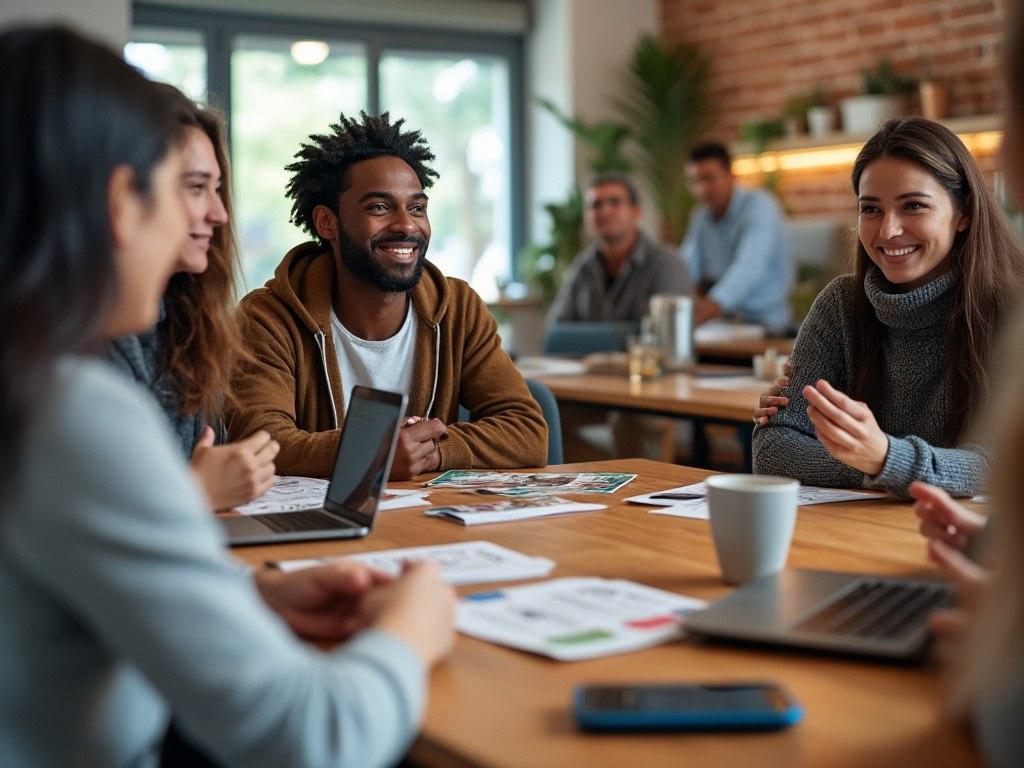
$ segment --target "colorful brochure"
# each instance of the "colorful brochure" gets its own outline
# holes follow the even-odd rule
[[[636,478],[636,474],[602,472],[596,473],[522,473],[463,470],[450,470],[424,484],[429,487],[468,490],[504,496],[548,495],[560,493],[594,493],[611,494]]]
[[[581,660],[638,650],[679,637],[683,633],[686,614],[706,606],[703,601],[624,580],[588,578],[565,578],[471,595],[460,601],[456,622],[458,631],[477,638],[565,661]]]

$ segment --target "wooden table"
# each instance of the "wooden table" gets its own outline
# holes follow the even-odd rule
[[[541,376],[535,378],[547,385],[559,402],[690,420],[694,423],[692,463],[701,467],[709,466],[709,448],[704,426],[708,424],[724,424],[738,428],[743,454],[743,465],[748,471],[752,464],[751,448],[752,416],[760,394],[769,386],[768,382],[758,383],[743,389],[718,389],[714,388],[715,376],[701,374],[745,374],[748,370],[701,364],[696,375],[685,373],[668,373],[655,380],[633,383],[624,375],[585,374],[564,376]]]
[[[762,768],[801,766],[971,766],[979,763],[963,730],[942,718],[942,673],[936,665],[904,666],[788,652],[680,641],[639,652],[584,662],[560,663],[459,635],[453,655],[433,672],[425,721],[411,754],[413,764],[436,768],[564,766],[655,768],[662,766],[756,766]],[[707,522],[649,514],[648,508],[620,503],[621,498],[701,480],[708,472],[643,459],[560,466],[552,470],[637,472],[638,478],[612,497],[578,496],[608,501],[607,511],[468,528],[425,517],[416,509],[383,512],[371,537],[359,542],[325,542],[239,549],[235,552],[249,562],[486,539],[531,555],[547,556],[559,563],[551,576],[590,575],[628,579],[695,597],[713,599],[729,591],[720,580]],[[805,722],[780,733],[708,735],[584,735],[576,730],[568,702],[576,684],[604,681],[743,681],[774,680],[786,686],[805,706]],[[909,504],[883,501],[807,507],[800,510],[788,566],[907,575],[927,570],[923,544]],[[467,499],[466,495],[450,491],[431,494],[435,504]]]
[[[769,386],[769,382],[759,383],[743,389],[717,389],[714,385],[716,376],[701,373],[741,374],[750,372],[738,368],[727,369],[699,366],[697,375],[685,373],[668,373],[657,379],[632,384],[626,375],[586,374],[536,377],[548,387],[559,401],[595,405],[658,415],[693,418],[694,417],[744,425],[752,423],[752,414],[757,404],[759,394]]]

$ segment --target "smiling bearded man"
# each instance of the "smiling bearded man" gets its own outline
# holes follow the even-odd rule
[[[277,268],[274,279],[245,297],[239,306],[243,332],[253,355],[236,373],[229,425],[231,435],[247,435],[263,428],[282,446],[276,462],[279,473],[327,477],[332,471],[341,426],[353,386],[362,385],[407,394],[409,417],[400,435],[390,479],[407,479],[426,472],[460,468],[512,468],[544,465],[547,451],[547,426],[525,383],[499,342],[496,324],[479,297],[464,281],[445,277],[426,257],[430,236],[427,190],[438,174],[427,165],[434,159],[418,131],[402,131],[403,121],[390,122],[388,113],[374,118],[362,113],[359,121],[342,116],[326,135],[312,135],[287,169],[293,173],[287,191],[293,201],[292,220],[317,240],[294,247]],[[458,422],[460,403],[471,413],[472,422]]]

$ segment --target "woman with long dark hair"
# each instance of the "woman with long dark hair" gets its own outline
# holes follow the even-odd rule
[[[151,395],[98,358],[106,340],[151,328],[189,227],[182,200],[181,126],[170,99],[110,51],[62,28],[19,28],[0,33],[0,312],[3,324],[0,351],[0,484],[0,765],[155,766],[171,711],[181,734],[219,764],[245,766],[318,765],[381,766],[396,763],[415,731],[424,702],[425,672],[452,643],[453,595],[434,566],[414,565],[395,581],[362,565],[337,563],[291,573],[243,569],[225,553],[218,528]],[[333,651],[322,652],[297,638],[347,641]]]
[[[236,276],[238,272],[236,240],[231,222],[231,189],[223,119],[214,111],[196,104],[170,85],[155,85],[165,90],[185,131],[182,154],[185,210],[188,218],[188,235],[179,254],[162,303],[159,323],[146,333],[116,339],[110,346],[110,359],[151,391],[163,409],[184,457],[189,460],[214,509],[224,509],[248,502],[265,492],[273,482],[277,443],[263,430],[235,443],[225,444],[226,434],[220,414],[233,400],[229,378],[234,364],[247,358],[234,317]]]
[[[852,181],[859,208],[855,274],[837,277],[817,298],[801,328],[792,354],[786,406],[756,426],[753,440],[755,472],[792,476],[810,485],[873,488],[904,496],[913,480],[924,480],[961,496],[976,494],[987,473],[988,457],[984,443],[971,440],[966,429],[990,392],[991,345],[1008,309],[1020,299],[1024,260],[1021,244],[986,187],[977,164],[957,136],[939,124],[917,117],[890,121],[864,145],[854,164]]]

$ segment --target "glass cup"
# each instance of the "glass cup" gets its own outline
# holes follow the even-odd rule
[[[630,337],[628,344],[629,379],[631,383],[639,383],[643,381],[655,379],[662,375],[662,350],[657,336],[643,334],[639,336]]]

